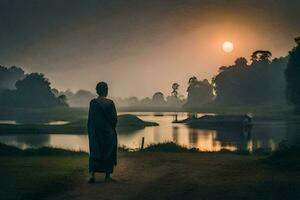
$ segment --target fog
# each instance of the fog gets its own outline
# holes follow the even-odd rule
[[[111,96],[129,97],[134,95],[139,97],[152,96],[155,92],[160,91],[167,95],[172,91],[171,84],[177,81],[180,85],[179,94],[186,94],[187,84],[189,77],[196,76],[200,79],[209,79],[217,73],[220,66],[232,64],[237,57],[242,56],[248,57],[254,51],[258,49],[267,49],[271,51],[274,57],[285,56],[294,44],[292,39],[300,33],[299,19],[300,15],[297,10],[300,6],[299,1],[233,1],[229,0],[215,1],[183,1],[179,0],[153,1],[139,0],[123,1],[119,0],[109,1],[80,1],[74,0],[50,1],[13,1],[1,1],[0,12],[1,18],[0,23],[1,27],[0,40],[1,44],[0,55],[1,64],[10,66],[14,65],[21,66],[27,72],[39,71],[46,74],[54,87],[60,90],[65,90],[69,88],[74,91],[81,89],[93,91],[97,81],[107,81],[110,86]],[[222,43],[227,40],[232,41],[236,49],[231,53],[226,53],[221,50]]]

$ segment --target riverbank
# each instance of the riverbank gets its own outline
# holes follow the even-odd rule
[[[82,108],[78,110],[74,110],[70,113],[76,114],[76,112],[81,112],[81,115],[77,115],[77,117],[72,117],[77,120],[71,121],[63,121],[68,118],[58,118],[62,120],[62,121],[52,121],[52,124],[46,123],[28,123],[16,122],[14,125],[14,122],[9,124],[4,122],[0,123],[0,135],[15,134],[87,134],[87,121],[86,116],[82,115],[84,113]],[[254,126],[263,124],[268,123],[272,123],[272,125],[279,124],[297,125],[300,121],[300,115],[296,115],[291,112],[287,107],[282,108],[282,113],[279,108],[276,112],[274,106],[266,110],[266,107],[262,108],[261,112],[259,112],[259,107],[256,108],[252,107],[252,109],[257,114],[247,113],[252,117]],[[158,126],[159,124],[154,122],[150,122],[144,121],[139,118],[139,115],[143,116],[146,115],[152,115],[157,116],[152,112],[150,113],[144,113],[122,114],[118,116],[119,122],[118,121],[117,131],[122,134],[127,133],[131,133],[149,126]],[[239,113],[244,113],[251,108],[247,107],[243,109],[230,107],[226,108],[223,107],[222,109],[206,110],[206,112],[210,112],[221,113],[226,116],[236,115]],[[177,115],[174,113],[155,113],[159,116],[167,115],[172,116]],[[48,112],[41,112],[39,115],[48,116]],[[50,116],[54,115],[54,110],[51,109]],[[57,113],[62,113],[66,112],[66,110],[61,110]],[[54,123],[59,122],[56,124]],[[178,113],[177,114],[182,115]]]
[[[87,119],[81,119],[65,124],[52,125],[46,124],[0,124],[0,134],[87,134]],[[142,129],[146,127],[153,126],[158,126],[158,124],[154,122],[147,122],[140,119],[136,116],[127,114],[125,115],[119,115],[118,120],[117,131],[122,133],[126,133]]]
[[[61,199],[65,200],[72,199],[150,199],[257,199],[299,199],[300,173],[299,168],[280,167],[288,161],[295,163],[295,156],[299,160],[298,153],[290,157],[279,155],[272,157],[253,155],[238,155],[234,153],[207,153],[187,152],[180,148],[180,152],[155,152],[151,150],[133,153],[127,152],[119,153],[118,165],[113,176],[118,182],[104,183],[102,175],[98,174],[96,184],[90,185],[86,184],[88,155],[74,152],[70,156],[63,153],[56,155],[47,155],[47,151],[40,155],[36,154],[0,156],[0,173],[1,177],[0,184],[0,195],[6,199]]]
[[[209,104],[199,107],[186,109],[182,108],[158,107],[119,107],[118,112],[124,113],[145,112],[156,113],[160,114],[165,112],[170,113],[190,112],[193,113],[211,113],[229,115],[234,115],[251,114],[255,119],[260,120],[270,120],[293,119],[295,118],[300,119],[299,115],[295,115],[293,106],[285,104],[279,105],[222,105],[214,103]],[[26,108],[19,108],[9,109],[1,107],[0,120],[11,120],[22,123],[45,123],[51,121],[75,121],[79,119],[86,118],[88,114],[88,108],[86,107],[77,108],[73,107],[53,108],[40,109]]]

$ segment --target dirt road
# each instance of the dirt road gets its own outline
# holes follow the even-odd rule
[[[263,164],[254,156],[249,156],[222,154],[170,153],[129,153],[119,157],[119,163],[115,171],[114,176],[117,182],[103,183],[103,175],[98,174],[96,183],[92,185],[86,183],[86,176],[82,176],[73,189],[53,197],[51,199],[74,200],[102,199],[105,200],[124,200],[122,199],[138,200],[171,199],[169,200],[186,199],[295,199],[299,198],[300,178],[299,173],[291,172],[283,172],[275,168]]]

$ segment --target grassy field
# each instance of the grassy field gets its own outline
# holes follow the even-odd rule
[[[0,144],[0,189],[0,196],[6,200],[13,199],[39,199],[43,197],[48,196],[52,193],[62,192],[66,189],[71,187],[79,177],[86,169],[87,158],[87,154],[83,152],[76,152],[52,148],[46,148],[22,150],[15,147]]]
[[[239,155],[232,153],[202,153],[172,146],[165,148],[161,145],[152,147],[141,152],[124,152],[119,154],[118,165],[113,176],[118,182],[104,183],[102,175],[98,174],[96,184],[90,185],[86,184],[88,158],[87,154],[48,149],[40,150],[30,150],[25,153],[17,150],[9,156],[4,152],[12,152],[12,149],[3,151],[0,157],[0,196],[5,199],[60,199],[65,200],[72,199],[152,199],[260,199],[300,199],[300,183],[299,152],[281,152],[271,156]],[[156,148],[159,148],[163,152],[158,152]]]
[[[0,197],[6,200],[15,199],[39,199],[48,196],[53,193],[59,193],[73,186],[75,182],[81,178],[80,175],[86,170],[87,156],[61,156],[57,157],[53,156],[12,156],[10,157],[0,157],[0,175],[1,179],[0,184]]]

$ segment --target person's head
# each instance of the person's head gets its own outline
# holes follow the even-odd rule
[[[99,82],[96,87],[96,91],[99,96],[101,96],[106,97],[108,94],[108,87],[107,83],[103,82]]]

